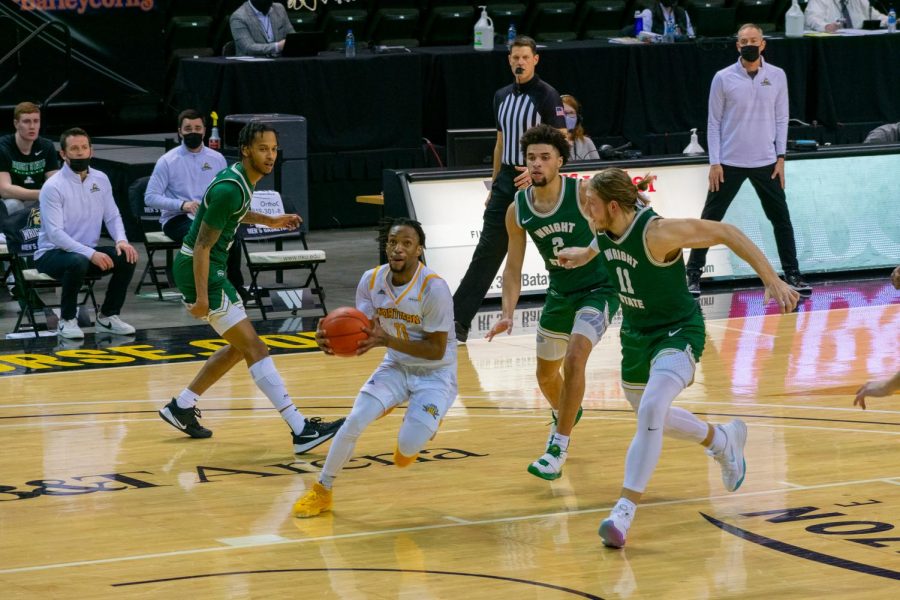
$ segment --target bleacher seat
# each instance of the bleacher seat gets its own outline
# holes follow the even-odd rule
[[[443,5],[437,0],[433,4],[425,21],[421,38],[422,45],[458,45],[471,43],[473,38],[474,10],[472,6],[456,4]],[[459,0],[450,0],[450,2],[459,2]]]
[[[416,8],[408,8],[410,2],[401,0],[380,0],[377,8],[372,16],[367,38],[373,43],[387,45],[401,45],[409,47],[418,47],[418,35],[420,11]]]
[[[170,51],[185,48],[194,48],[209,47],[213,20],[211,16],[193,15],[191,16],[175,16],[170,19],[166,27],[166,49]]]
[[[368,13],[363,8],[335,8],[327,11],[323,18],[323,31],[325,32],[327,45],[335,49],[343,47],[347,31],[351,29],[354,33],[354,38],[358,48],[366,40]]]
[[[505,44],[507,38],[507,34],[510,24],[514,24],[518,32],[525,34],[523,28],[526,21],[527,5],[523,3],[516,3],[505,0],[485,0],[484,2],[487,6],[488,13],[493,22],[495,34],[495,42],[499,44]]]
[[[736,12],[736,24],[738,25],[745,23],[754,23],[763,28],[764,33],[769,33],[775,31],[777,27],[775,21],[776,0],[736,0],[735,4]]]
[[[621,29],[632,20],[626,18],[626,0],[587,0],[582,4],[578,21],[581,27],[580,34],[580,39],[600,39],[619,36]]]
[[[537,42],[552,42],[569,41],[577,39],[576,12],[576,2],[539,2],[533,6],[527,30]]]
[[[695,33],[699,37],[719,37],[734,36],[737,29],[736,10],[733,6],[729,6],[731,0],[691,0],[686,8],[691,18]]]

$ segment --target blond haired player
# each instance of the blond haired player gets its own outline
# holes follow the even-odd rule
[[[335,479],[352,454],[359,436],[373,422],[409,399],[405,416],[399,431],[393,462],[399,467],[406,467],[414,461],[426,443],[435,436],[441,421],[457,396],[457,346],[453,321],[452,295],[445,281],[420,261],[425,245],[425,235],[419,222],[407,219],[394,219],[387,230],[385,247],[388,263],[366,272],[357,287],[356,306],[373,321],[368,339],[359,343],[358,356],[380,345],[388,348],[384,360],[361,388],[350,414],[333,440],[318,482],[294,504],[293,512],[296,517],[311,517],[332,509],[332,487]],[[319,329],[316,336],[317,343],[327,353],[331,353],[326,330]]]

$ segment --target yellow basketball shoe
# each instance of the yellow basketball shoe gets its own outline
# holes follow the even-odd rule
[[[327,489],[317,482],[312,489],[302,496],[294,505],[292,511],[295,517],[302,518],[306,518],[316,516],[332,509],[333,497],[333,491]]]
[[[395,448],[393,459],[395,464],[399,468],[404,468],[415,462],[419,455],[418,453],[412,456],[406,456],[400,453],[399,448]]]

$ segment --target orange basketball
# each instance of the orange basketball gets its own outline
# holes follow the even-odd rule
[[[333,352],[339,356],[355,356],[358,346],[358,342],[367,339],[368,335],[361,328],[370,326],[370,321],[362,312],[353,307],[341,307],[330,312],[321,320],[320,325],[326,337]]]

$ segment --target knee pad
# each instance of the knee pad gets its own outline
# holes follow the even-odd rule
[[[539,328],[536,337],[536,356],[541,359],[548,361],[556,361],[561,359],[565,356],[568,344],[568,336],[560,336],[560,334],[551,333]]]
[[[577,311],[574,321],[571,333],[581,335],[587,338],[591,342],[592,346],[596,346],[606,331],[608,324],[608,320],[607,315],[594,308],[585,307]]]
[[[687,351],[671,349],[662,351],[651,361],[650,374],[659,374],[667,376],[675,380],[685,387],[687,387],[693,383],[695,370],[695,362],[691,353]]]

